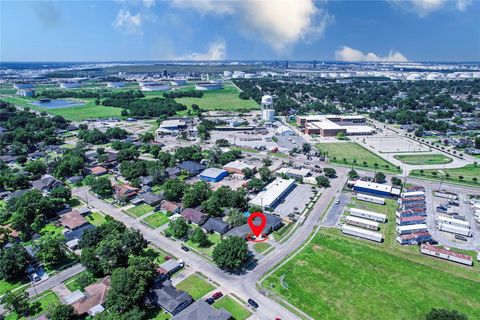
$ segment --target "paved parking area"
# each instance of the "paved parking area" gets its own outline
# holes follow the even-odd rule
[[[310,197],[313,197],[313,193],[311,189],[312,185],[306,184],[297,184],[295,188],[286,196],[285,201],[277,206],[274,211],[280,215],[280,216],[285,217],[289,214],[295,211],[302,212],[303,210],[310,201]],[[293,209],[297,207],[297,210]]]
[[[432,150],[429,147],[407,138],[395,135],[379,135],[375,136],[361,136],[353,137],[353,139],[359,141],[357,142],[365,141],[367,145],[371,147],[376,150],[379,150],[383,153],[411,152],[427,152]]]
[[[332,203],[331,207],[326,215],[323,220],[323,224],[327,226],[333,226],[337,224],[343,212],[346,205],[350,200],[351,198],[351,194],[349,193],[341,193],[335,200],[336,202],[337,198],[340,202],[339,204]]]

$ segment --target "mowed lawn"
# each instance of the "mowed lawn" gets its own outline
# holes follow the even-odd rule
[[[163,213],[161,212],[157,212],[155,213],[150,215],[143,220],[149,225],[149,226],[153,228],[157,228],[169,222],[169,218]]]
[[[154,210],[154,208],[149,205],[145,204],[140,204],[142,205],[135,206],[126,210],[129,214],[134,216],[136,217],[140,217]]]
[[[430,267],[430,261],[439,259],[421,256],[417,253],[413,262],[408,254],[398,253],[394,254],[381,246],[373,245],[361,240],[342,236],[339,230],[321,230],[307,247],[264,281],[263,286],[273,290],[283,298],[316,319],[422,319],[433,308],[455,309],[469,316],[469,319],[478,319],[480,307],[480,276],[472,270],[468,270],[470,279],[461,277],[463,266],[453,266],[453,272],[444,271],[442,266],[450,263],[442,261],[440,266]]]
[[[95,226],[99,226],[106,222],[106,219],[104,215],[98,212],[92,212],[92,213],[87,215],[86,218],[86,220]]]
[[[410,154],[412,155],[395,155],[394,158],[399,160],[406,164],[413,165],[427,165],[444,164],[449,163],[453,161],[450,157],[445,156],[441,154],[420,154],[416,155]]]
[[[208,234],[207,237],[210,243],[210,245],[206,247],[201,247],[196,243],[189,239],[186,242],[187,245],[195,250],[205,254],[209,256],[210,257],[212,257],[214,246],[221,241],[221,237],[218,233],[214,233],[212,234]]]
[[[396,166],[380,157],[356,143],[352,142],[347,142],[343,143],[319,143],[315,145],[318,150],[327,155],[330,162],[340,164],[351,166],[352,164],[360,169],[373,170],[378,169],[376,170],[391,172],[401,172],[396,167]]]
[[[235,86],[226,84],[222,90],[203,91],[205,92],[201,98],[194,98],[190,97],[176,98],[176,101],[185,105],[190,109],[192,104],[197,104],[201,108],[207,110],[225,110],[256,109],[260,107],[257,102],[251,99],[247,100],[243,100],[238,97],[240,92]]]
[[[425,177],[429,179],[440,180],[442,179],[447,182],[452,181],[456,183],[474,185],[478,186],[480,182],[480,166],[478,165],[471,164],[460,168],[443,169],[413,170],[410,174],[417,177]]]
[[[200,276],[196,274],[192,274],[184,280],[179,283],[176,287],[181,290],[188,292],[194,299],[200,299],[209,292],[215,289],[215,286],[208,282]]]
[[[220,309],[222,308],[229,312],[235,320],[243,320],[247,318],[251,315],[251,312],[239,303],[229,296],[225,296],[220,299],[216,301],[213,305],[216,309]]]

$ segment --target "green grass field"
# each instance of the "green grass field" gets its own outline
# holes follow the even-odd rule
[[[355,142],[347,142],[345,143],[319,143],[315,145],[317,149],[323,153],[327,153],[330,162],[343,165],[350,166],[354,165],[360,169],[369,170],[376,170],[396,173],[401,171],[395,167],[396,166],[371,152]],[[365,161],[367,165],[363,165]]]
[[[0,296],[21,286],[28,283],[27,280],[26,278],[25,281],[25,282],[20,281],[15,283],[12,283],[2,279],[0,279]]]
[[[142,205],[135,206],[126,210],[127,213],[136,217],[140,217],[154,210],[154,208],[149,205],[145,204],[140,204]]]
[[[188,277],[182,281],[176,286],[177,288],[187,292],[195,299],[200,299],[209,292],[215,289],[215,286],[205,280],[201,276],[194,274]]]
[[[39,296],[32,299],[32,311],[28,319],[29,319],[33,319],[42,314],[52,311],[56,306],[60,304],[60,301],[57,295],[53,291],[48,290]],[[27,318],[20,316],[14,312],[8,315],[5,320],[27,319]]]
[[[255,101],[251,99],[247,100],[243,100],[239,98],[239,90],[233,85],[225,85],[224,90],[210,91],[204,91],[203,97],[199,98],[184,97],[175,99],[176,101],[185,105],[190,109],[192,104],[197,104],[201,108],[207,110],[230,110],[234,111],[244,109],[248,110],[255,109],[259,109],[259,105]]]
[[[92,212],[92,213],[86,216],[86,220],[95,226],[99,226],[105,223],[106,219],[104,215],[98,212]]]
[[[264,252],[271,247],[271,245],[265,242],[260,242],[258,243],[254,243],[254,250],[258,253],[262,253]]]
[[[460,168],[444,169],[439,170],[435,169],[422,170],[414,170],[410,172],[411,176],[426,178],[436,180],[442,180],[446,182],[451,182],[463,184],[470,185],[478,186],[480,182],[480,166],[476,166],[473,164],[471,164]]]
[[[480,308],[480,276],[477,271],[436,259],[422,256],[417,252],[405,253],[387,249],[381,246],[341,235],[339,230],[325,229],[320,231],[300,253],[262,282],[263,287],[270,289],[314,318],[320,319],[421,319],[433,308],[455,309],[469,316],[469,319],[477,319]]]
[[[216,309],[220,309],[222,308],[229,312],[235,320],[243,320],[248,318],[251,314],[251,312],[239,303],[229,296],[225,296],[220,299],[216,301],[213,305]]]
[[[416,155],[410,154],[412,155],[395,155],[394,158],[399,160],[406,164],[413,165],[427,165],[444,164],[449,163],[453,161],[450,157],[445,156],[441,154],[420,154]]]
[[[215,245],[221,241],[221,237],[219,234],[213,233],[215,234],[209,234],[207,235],[209,242],[210,240],[211,245],[207,247],[201,247],[196,243],[190,240],[186,240],[186,245],[187,245],[195,250],[207,255],[207,256],[211,257],[212,256]]]
[[[160,212],[156,212],[156,213],[150,215],[144,219],[143,219],[149,226],[153,228],[157,228],[169,222],[169,220],[167,216],[164,213]]]

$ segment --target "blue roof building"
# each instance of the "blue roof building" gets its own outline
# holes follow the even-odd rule
[[[208,182],[218,182],[222,180],[229,174],[226,170],[215,168],[208,168],[200,173],[200,179],[201,179]]]

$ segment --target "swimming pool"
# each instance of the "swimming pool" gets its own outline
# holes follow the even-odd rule
[[[73,107],[82,106],[86,103],[79,101],[63,99],[54,99],[47,102],[44,102],[38,101],[31,103],[34,105],[45,108],[62,108]]]

